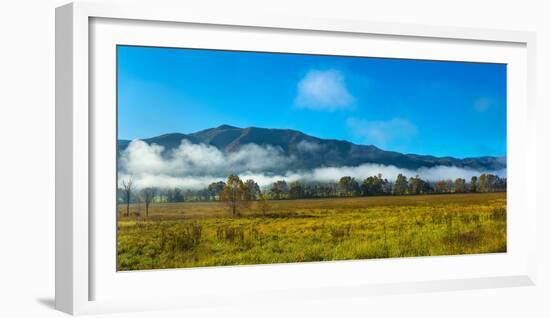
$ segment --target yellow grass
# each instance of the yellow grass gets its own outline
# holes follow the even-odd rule
[[[298,262],[464,254],[506,252],[506,193],[488,193],[481,194],[428,195],[424,196],[398,196],[269,201],[269,211],[263,215],[257,203],[253,203],[239,218],[231,218],[225,206],[217,202],[196,202],[152,204],[147,218],[143,217],[145,211],[143,205],[131,205],[131,216],[118,219],[118,270],[173,268],[207,266]],[[125,205],[117,208],[123,213]]]

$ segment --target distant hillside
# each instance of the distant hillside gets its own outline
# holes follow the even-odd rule
[[[252,127],[240,128],[226,125],[204,130],[190,134],[172,133],[146,139],[142,139],[145,143],[163,145],[167,151],[178,147],[183,139],[195,144],[201,143],[211,145],[224,152],[232,152],[247,144],[253,143],[259,145],[269,145],[280,148],[286,154],[295,158],[292,169],[311,169],[322,167],[356,166],[366,163],[373,163],[385,165],[392,165],[400,168],[415,169],[422,167],[447,166],[454,166],[462,168],[469,168],[481,171],[486,170],[494,171],[506,168],[505,158],[489,156],[459,159],[451,157],[438,157],[426,155],[404,154],[397,152],[383,150],[371,145],[359,145],[343,140],[323,139],[314,137],[295,130],[285,129],[273,129]],[[129,144],[129,140],[118,140],[118,147],[119,152],[124,150]]]

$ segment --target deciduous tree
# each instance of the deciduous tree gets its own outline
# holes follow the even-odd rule
[[[225,182],[221,181],[217,181],[219,182],[214,182],[209,185],[208,187],[208,191],[210,195],[214,200],[219,199],[220,195],[222,192],[225,186]]]
[[[373,195],[379,195],[384,194],[385,189],[385,185],[389,182],[385,179],[383,179],[381,174],[376,175],[378,176],[370,176],[363,180],[361,187],[362,193],[362,194],[366,196]]]
[[[134,188],[133,184],[133,180],[130,176],[130,178],[123,180],[122,181],[122,189],[124,201],[126,204],[126,211],[125,215],[128,216],[130,215],[129,208],[131,199]]]
[[[394,194],[401,195],[407,194],[408,188],[408,182],[407,177],[401,174],[399,174],[396,179],[394,187]]]
[[[248,179],[245,183],[249,191],[250,198],[251,200],[255,200],[260,192],[260,189],[258,184],[252,179]]]
[[[280,199],[285,195],[287,194],[289,190],[286,181],[282,180],[279,180],[272,184],[270,191],[273,195],[275,199]]]
[[[411,177],[408,182],[408,193],[411,194],[424,194],[428,192],[429,190],[429,184],[425,181],[421,179],[417,174],[415,177]]]
[[[157,189],[153,187],[146,187],[148,188],[143,188],[141,191],[141,195],[142,199],[145,204],[146,216],[147,218],[149,215],[149,207],[157,193]]]
[[[469,188],[469,192],[477,192],[478,183],[478,179],[477,176],[472,176],[470,180]]]
[[[339,185],[340,191],[340,195],[348,197],[349,196],[354,196],[358,194],[360,189],[359,186],[358,182],[353,178],[349,176],[345,176],[341,178],[340,179],[338,185]]]
[[[292,182],[290,185],[289,195],[291,199],[298,199],[303,197],[304,195],[304,188],[302,184],[298,181],[294,181],[296,182]]]
[[[454,183],[455,192],[458,193],[462,193],[466,192],[466,180],[462,178],[457,178]]]
[[[237,175],[230,175],[227,179],[227,181],[221,194],[220,199],[226,203],[232,216],[236,216],[240,215],[240,209],[249,205],[250,199],[250,193],[247,187]]]

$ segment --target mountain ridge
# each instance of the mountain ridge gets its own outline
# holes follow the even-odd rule
[[[248,144],[256,144],[260,146],[270,146],[278,148],[288,156],[294,156],[293,169],[310,169],[322,167],[356,166],[367,163],[386,165],[392,165],[401,168],[409,169],[428,168],[438,166],[452,166],[477,170],[497,171],[506,168],[506,162],[505,157],[486,156],[461,158],[456,158],[448,156],[440,157],[430,155],[408,154],[383,150],[373,145],[366,145],[356,144],[345,140],[331,139],[324,139],[309,135],[297,130],[287,129],[251,127],[242,128],[229,125],[219,125],[221,126],[206,129],[189,134],[177,133],[170,133],[140,140],[150,144],[157,144],[164,147],[167,153],[179,146],[184,139],[193,144],[205,144],[213,146],[224,152],[233,152]],[[127,147],[131,140],[118,140],[117,146],[119,153]]]

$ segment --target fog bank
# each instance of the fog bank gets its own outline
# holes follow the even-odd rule
[[[278,180],[284,179],[288,182],[297,181],[309,181],[328,182],[337,181],[344,176],[350,176],[360,180],[370,176],[381,174],[389,180],[393,181],[400,173],[408,177],[413,177],[417,175],[426,180],[433,181],[461,178],[469,179],[482,173],[491,173],[506,178],[506,169],[495,171],[478,171],[473,169],[445,166],[425,167],[414,170],[400,168],[393,166],[367,163],[359,166],[322,167],[306,171],[295,171],[291,169],[294,158],[290,156],[286,156],[282,149],[278,147],[249,144],[243,146],[237,151],[225,153],[212,146],[204,144],[191,144],[188,140],[183,140],[178,148],[168,152],[161,146],[154,144],[150,145],[140,140],[133,140],[120,155],[118,178],[120,182],[131,177],[137,188],[149,187],[172,188],[177,187],[194,190],[206,187],[213,182],[226,179],[229,174],[237,174],[243,179],[253,179],[262,187],[267,186]],[[303,144],[304,151],[311,151],[311,145]]]

